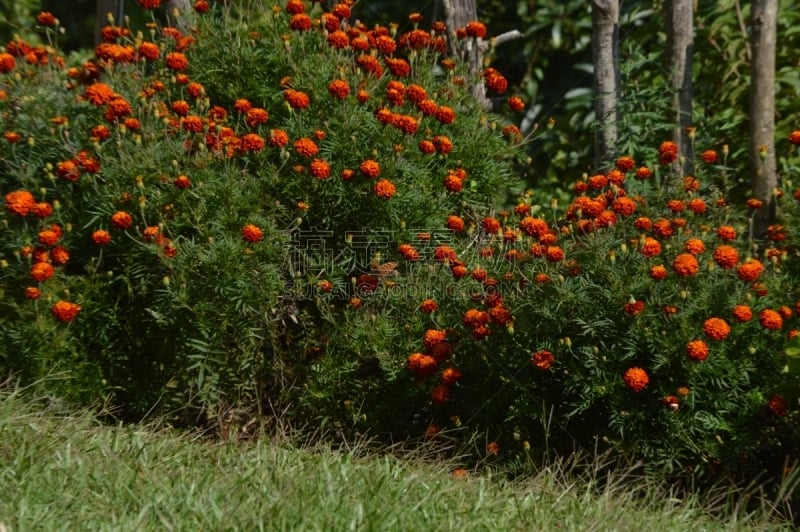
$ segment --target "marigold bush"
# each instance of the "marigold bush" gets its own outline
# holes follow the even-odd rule
[[[71,378],[43,384],[72,399],[89,401],[108,396],[127,418],[155,411],[174,413],[176,423],[211,423],[243,413],[268,416],[268,408],[288,412],[299,426],[330,422],[343,437],[365,433],[382,438],[454,438],[466,443],[477,433],[491,443],[484,452],[517,465],[541,453],[607,446],[675,475],[755,474],[797,455],[797,375],[786,355],[790,332],[798,330],[799,193],[776,195],[782,217],[762,243],[748,240],[752,209],[727,203],[713,181],[722,166],[699,165],[696,177],[673,176],[669,164],[679,157],[676,144],[659,138],[616,160],[615,169],[576,180],[569,204],[535,205],[516,172],[523,160],[519,127],[475,103],[468,85],[481,82],[498,94],[509,88],[498,71],[473,72],[449,56],[444,24],[417,20],[405,30],[350,22],[347,3],[331,7],[291,0],[246,21],[224,3],[205,3],[192,30],[156,27],[145,42],[126,28],[107,30],[91,61],[70,66],[60,58],[30,64],[7,52],[0,54],[2,217],[0,253],[0,368],[29,383],[61,370]],[[485,39],[487,28],[476,20],[455,33],[463,39]],[[513,112],[521,107],[514,97],[503,97]]]

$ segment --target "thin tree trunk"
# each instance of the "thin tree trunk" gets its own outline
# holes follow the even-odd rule
[[[95,47],[101,43],[101,29],[109,25],[108,18],[109,12],[114,18],[114,23],[119,24],[122,22],[118,19],[122,16],[122,0],[97,0],[96,9],[95,38]]]
[[[193,26],[194,18],[194,12],[190,0],[171,0],[166,3],[166,7],[170,22],[174,24],[182,33],[186,33]]]
[[[675,127],[672,140],[678,145],[680,158],[675,162],[675,170],[684,175],[694,175],[694,158],[695,160],[693,137],[690,130],[693,126],[693,97],[692,74],[693,35],[694,31],[693,20],[693,0],[667,0],[666,9],[667,57],[670,87],[673,91],[672,100]]]
[[[756,212],[753,221],[752,236],[757,239],[764,238],[768,226],[775,222],[775,204],[773,191],[777,186],[776,160],[774,147],[775,125],[775,67],[778,0],[753,0],[752,13],[752,39],[750,125],[750,156],[753,173],[752,181],[753,195],[764,203]]]
[[[615,156],[615,148],[617,141],[617,126],[618,122],[617,101],[619,86],[618,44],[619,34],[619,0],[592,0],[592,56],[594,71],[594,108],[597,127],[594,136],[594,165],[597,170],[606,168]]]

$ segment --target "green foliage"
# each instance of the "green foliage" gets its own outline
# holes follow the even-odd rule
[[[686,481],[728,474],[747,479],[778,471],[797,454],[797,404],[785,390],[797,389],[798,375],[784,371],[787,339],[798,328],[797,199],[788,180],[782,183],[781,220],[762,245],[749,239],[750,211],[724,197],[738,163],[735,150],[705,151],[710,136],[699,128],[697,179],[671,174],[663,94],[653,88],[664,79],[647,47],[629,46],[621,146],[627,154],[608,175],[578,176],[583,168],[572,166],[571,189],[522,191],[518,169],[527,163],[520,129],[475,103],[468,88],[480,75],[441,55],[447,44],[442,33],[349,25],[314,5],[311,14],[288,13],[282,3],[254,18],[217,3],[199,18],[191,37],[171,31],[119,28],[91,63],[61,68],[59,58],[43,47],[35,49],[36,65],[20,59],[29,52],[15,44],[16,66],[1,75],[4,150],[0,157],[3,209],[0,281],[1,368],[27,382],[38,382],[55,370],[70,374],[57,392],[82,402],[108,395],[124,417],[135,418],[154,411],[170,414],[176,423],[211,423],[233,410],[265,416],[271,409],[287,412],[298,425],[331,426],[342,439],[366,433],[386,441],[423,437],[455,441],[454,449],[482,459],[529,465],[529,457],[603,447]],[[553,125],[571,133],[560,141],[576,152],[589,149],[580,132],[593,121],[579,109],[588,96],[575,94],[575,120]],[[560,30],[577,38],[581,24],[569,22]],[[796,152],[788,152],[786,168],[796,168]],[[571,2],[551,17],[582,8]],[[553,147],[546,134],[534,142]],[[475,433],[489,443],[475,447]]]

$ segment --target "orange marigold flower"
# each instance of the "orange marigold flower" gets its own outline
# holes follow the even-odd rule
[[[434,387],[431,391],[431,401],[435,404],[441,405],[446,403],[450,398],[450,388],[447,386],[442,384]]]
[[[197,12],[201,14],[206,13],[210,8],[210,3],[206,0],[196,0],[193,5],[193,9]]]
[[[745,282],[752,282],[756,281],[764,270],[764,265],[759,260],[751,258],[742,264],[737,268],[737,275],[739,279]]]
[[[460,192],[463,188],[463,180],[456,175],[451,173],[445,177],[444,181],[444,185],[447,190],[451,192]]]
[[[51,308],[51,312],[57,321],[64,322],[64,323],[72,321],[77,315],[81,311],[81,307],[75,303],[59,300]]]
[[[487,454],[492,455],[498,455],[500,451],[500,447],[498,443],[496,442],[492,442],[488,443],[486,448]]]
[[[785,306],[781,306],[778,310],[779,314],[785,319],[789,319],[793,316],[793,312],[791,308],[787,306],[783,305]]]
[[[736,266],[739,260],[738,252],[734,247],[727,245],[720,245],[715,250],[713,256],[714,261],[720,266],[726,269],[731,269]]]
[[[693,360],[702,361],[707,358],[709,353],[709,349],[706,343],[702,340],[693,340],[688,343],[686,348],[687,356]]]
[[[674,230],[670,221],[662,218],[653,223],[652,229],[654,233],[658,236],[662,238],[669,238],[674,234]]]
[[[673,269],[679,277],[690,277],[695,275],[699,269],[699,264],[697,260],[693,255],[686,253],[682,253],[676,257],[673,263]]]
[[[55,271],[54,267],[50,263],[46,262],[38,262],[32,265],[30,272],[30,277],[39,282],[43,282],[49,279],[54,275]]]
[[[645,180],[651,177],[652,175],[652,170],[651,170],[647,167],[639,167],[635,173],[635,177],[640,180]]]
[[[794,145],[800,145],[800,130],[795,130],[790,133],[790,134],[788,138],[789,142]]]
[[[652,257],[657,256],[661,253],[662,249],[661,244],[658,240],[650,237],[645,237],[643,242],[641,246],[641,251],[644,256],[648,257]]]
[[[462,378],[462,374],[459,370],[455,368],[450,367],[443,370],[441,376],[441,380],[442,384],[447,386],[451,386],[455,384]]]
[[[58,24],[58,19],[50,12],[44,11],[39,13],[36,17],[37,23],[43,26],[54,26]]]
[[[635,228],[643,232],[648,231],[652,228],[652,222],[649,218],[645,217],[640,217],[635,220],[634,225]]]
[[[14,56],[6,52],[2,52],[0,55],[0,73],[7,73],[12,71],[16,67],[16,62]]]
[[[139,56],[147,61],[151,62],[157,60],[160,56],[160,51],[159,47],[155,43],[149,42],[142,42],[137,49]]]
[[[718,162],[718,153],[714,150],[705,150],[701,155],[702,160],[709,164],[713,164]]]
[[[728,323],[724,319],[713,317],[705,320],[703,328],[706,335],[713,340],[722,341],[726,339],[730,333],[731,329]]]
[[[672,199],[667,202],[667,206],[672,212],[677,213],[682,212],[685,207],[683,201],[676,199]]]
[[[545,253],[546,259],[551,262],[559,262],[563,260],[565,256],[564,252],[562,248],[558,246],[548,246]]]
[[[374,192],[377,196],[385,199],[389,199],[395,195],[396,191],[396,187],[390,180],[386,179],[381,179],[375,184],[374,188]]]
[[[111,241],[111,236],[109,232],[104,230],[97,230],[93,232],[91,237],[94,243],[100,246],[108,245]]]
[[[360,171],[362,175],[368,178],[375,178],[379,176],[381,169],[380,164],[376,161],[367,159],[360,164]]]
[[[185,70],[189,64],[188,60],[184,54],[180,52],[172,52],[166,55],[165,65],[172,70],[179,72]]]
[[[486,25],[481,22],[476,20],[468,22],[465,27],[466,35],[471,37],[480,38],[485,38],[487,34],[487,29]]]
[[[615,200],[613,204],[613,208],[614,212],[623,216],[631,216],[636,210],[636,202],[632,199],[628,197],[620,197]]]
[[[242,150],[245,152],[258,152],[264,149],[265,145],[265,140],[259,135],[254,133],[250,133],[242,136],[240,145]]]
[[[620,156],[616,161],[615,165],[618,170],[622,172],[628,172],[632,170],[635,166],[635,161],[632,157],[628,156]]]
[[[707,209],[707,205],[705,201],[701,198],[693,198],[688,202],[687,206],[690,211],[696,214],[703,214]]]
[[[263,238],[263,231],[257,226],[253,224],[247,224],[241,229],[242,238],[246,241],[252,243],[260,242]]]
[[[455,113],[452,108],[445,106],[439,106],[436,110],[434,114],[436,119],[440,122],[444,124],[448,124],[453,123],[456,117]]]
[[[549,370],[554,362],[554,356],[552,352],[546,349],[538,350],[531,355],[531,363],[533,367],[541,371],[545,371]]]
[[[438,344],[442,343],[446,338],[446,331],[433,329],[429,329],[425,331],[423,339],[424,345],[427,347],[431,347]]]
[[[53,263],[57,265],[62,265],[66,264],[69,260],[70,256],[68,251],[65,247],[57,246],[52,248],[50,252],[50,257]]]
[[[314,141],[306,137],[303,137],[294,142],[294,150],[300,155],[305,157],[310,158],[314,156],[318,153],[319,149]]]
[[[734,319],[739,322],[747,322],[751,320],[753,316],[752,309],[746,305],[741,304],[735,306],[732,312]]]
[[[685,242],[684,247],[685,251],[693,255],[697,255],[703,253],[705,250],[705,246],[702,240],[695,238],[690,238]]]
[[[465,222],[461,217],[454,215],[449,215],[446,221],[446,226],[450,229],[455,232],[460,232],[464,230],[465,226]]]
[[[438,305],[435,300],[431,299],[425,299],[420,303],[419,307],[422,312],[428,313],[432,313],[438,309]]]
[[[45,246],[53,246],[58,242],[60,235],[59,233],[50,229],[46,229],[38,232],[38,242]]]
[[[202,118],[198,116],[194,115],[189,116],[185,117],[181,120],[181,126],[184,131],[196,133],[203,131],[204,126],[204,122]]]
[[[419,254],[418,250],[409,244],[400,244],[398,247],[398,253],[405,259],[413,262],[419,260]]]
[[[248,126],[252,128],[267,122],[269,118],[269,113],[265,109],[261,108],[253,107],[246,111],[245,116],[245,121]]]
[[[652,279],[657,280],[662,280],[666,279],[668,273],[667,268],[662,265],[655,265],[650,268],[650,275]]]
[[[116,211],[111,217],[111,222],[112,226],[118,229],[126,230],[132,226],[133,221],[132,216],[128,213],[124,211]]]
[[[761,326],[769,330],[780,330],[783,326],[783,319],[779,312],[771,309],[765,309],[760,312],[759,317],[759,321]]]
[[[736,230],[731,226],[720,226],[717,231],[717,236],[724,240],[728,241],[736,239],[737,235]]]
[[[333,284],[330,280],[324,279],[317,282],[317,287],[321,292],[326,293],[330,293],[333,288]]]
[[[310,169],[311,175],[319,179],[327,179],[330,175],[331,170],[329,164],[325,160],[319,159],[314,159],[310,165]]]
[[[303,0],[288,0],[287,4],[285,8],[286,13],[294,15],[294,14],[305,13],[305,5]]]
[[[289,140],[288,134],[284,131],[280,129],[274,129],[270,131],[270,145],[274,147],[278,147],[283,148],[288,144]]]
[[[519,112],[525,109],[525,101],[520,98],[516,96],[511,96],[513,97],[508,98],[507,103],[510,109],[516,112]]]
[[[292,16],[290,20],[289,25],[290,29],[297,31],[307,31],[311,29],[312,25],[312,21],[309,15],[303,13],[299,13]]]
[[[53,208],[51,204],[47,202],[37,202],[31,211],[32,214],[37,217],[43,219],[51,216],[53,212]]]
[[[669,164],[673,162],[677,159],[678,151],[678,146],[674,142],[670,141],[664,141],[659,147],[659,161],[663,164]]]
[[[763,201],[760,200],[756,198],[751,198],[746,201],[746,205],[750,208],[754,210],[760,209],[763,205]]]
[[[289,104],[291,108],[300,110],[308,108],[310,104],[310,98],[306,93],[292,89],[287,89],[284,93],[284,100]]]
[[[639,367],[632,367],[627,369],[623,376],[623,379],[627,387],[633,391],[638,393],[645,389],[648,385],[650,380],[646,371]]]
[[[29,192],[25,190],[18,190],[5,195],[6,209],[11,214],[24,217],[25,216],[34,209],[36,204],[34,196]]]

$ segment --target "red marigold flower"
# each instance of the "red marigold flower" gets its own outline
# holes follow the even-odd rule
[[[785,319],[790,319],[793,315],[793,313],[792,309],[787,306],[783,305],[785,306],[781,306],[778,310],[779,314]]]
[[[736,230],[731,226],[720,226],[717,231],[717,236],[724,240],[728,241],[736,239],[737,235]]]
[[[50,12],[44,11],[39,13],[36,17],[37,23],[43,26],[54,26],[58,24],[58,19]]]
[[[662,404],[666,407],[674,411],[678,410],[679,406],[679,401],[677,397],[673,395],[666,395],[662,400]]]
[[[628,315],[635,316],[639,314],[644,311],[645,307],[645,303],[642,301],[637,300],[626,303],[623,307],[623,311]]]
[[[533,367],[541,371],[545,371],[549,370],[554,362],[554,356],[552,352],[548,350],[542,349],[532,353],[531,358],[531,363]]]
[[[0,73],[7,73],[12,71],[16,67],[16,62],[14,56],[9,53],[3,52],[0,55]]]
[[[305,3],[301,0],[288,0],[287,4],[285,8],[286,13],[294,15],[294,14],[305,13]]]
[[[508,82],[505,77],[498,73],[493,69],[488,69],[488,75],[484,74],[484,80],[486,88],[499,94],[503,94],[507,90],[508,86]]]
[[[298,109],[300,110],[308,108],[310,104],[310,98],[306,93],[292,89],[287,89],[284,93],[284,100],[294,109]]]
[[[180,52],[172,52],[167,54],[165,62],[168,68],[177,72],[183,71],[188,68],[189,64],[188,60],[184,54]]]
[[[447,136],[441,135],[437,135],[432,139],[438,153],[445,155],[451,153],[453,146],[452,142]]]
[[[81,311],[81,307],[75,303],[59,300],[51,308],[51,312],[57,321],[64,322],[64,323],[72,321],[77,315]]]
[[[426,347],[431,347],[438,344],[443,342],[446,338],[446,331],[433,329],[429,329],[425,331],[423,340]]]
[[[8,142],[12,144],[14,144],[18,143],[21,139],[22,138],[20,134],[14,131],[6,131],[3,135],[4,139]]]
[[[41,296],[41,290],[36,287],[26,287],[24,294],[26,298],[32,300],[38,300]]]
[[[639,167],[635,173],[635,177],[640,180],[645,180],[651,177],[652,175],[652,170],[651,170],[647,167]]]
[[[71,182],[75,182],[79,179],[81,174],[80,169],[76,163],[72,161],[62,161],[56,164],[56,172],[58,176],[63,178]]]
[[[761,326],[769,330],[778,330],[782,328],[783,324],[783,319],[779,312],[771,309],[765,309],[760,312],[759,317],[759,321]]]
[[[316,159],[311,162],[310,167],[310,171],[312,176],[319,179],[327,179],[330,175],[331,170],[329,164],[324,160],[320,159]]]
[[[438,304],[432,299],[425,299],[420,303],[419,307],[422,312],[428,313],[432,313],[438,309]]]
[[[444,124],[451,124],[455,119],[456,115],[452,108],[445,106],[439,106],[436,110],[435,114],[435,118],[440,122]]]
[[[174,186],[181,190],[189,188],[191,183],[189,178],[185,175],[181,175],[176,177],[173,182]]]
[[[307,31],[311,29],[312,25],[312,21],[309,15],[303,13],[299,13],[292,16],[290,20],[289,25],[290,29],[297,31]]]
[[[405,59],[399,58],[394,58],[388,57],[384,59],[384,60],[389,70],[394,76],[399,77],[408,77],[411,72],[411,68],[409,64]]]
[[[384,55],[390,55],[394,53],[397,47],[395,40],[389,35],[381,35],[374,39],[374,48]]]
[[[327,38],[327,41],[330,46],[337,49],[343,49],[350,45],[350,40],[346,33],[340,30],[337,30],[330,33]]]
[[[722,341],[726,339],[730,333],[731,329],[728,323],[724,319],[713,317],[706,320],[703,327],[706,335],[713,340]]]
[[[111,217],[111,222],[112,226],[118,229],[126,230],[132,226],[133,221],[132,216],[128,213],[124,211],[116,211]]]
[[[645,237],[643,242],[641,246],[641,251],[644,256],[649,257],[653,257],[658,255],[661,253],[662,249],[661,243],[656,239],[649,237]]]
[[[335,5],[332,10],[332,13],[336,16],[342,19],[349,19],[351,15],[351,10],[348,3],[343,2]]]
[[[764,265],[759,260],[751,258],[742,264],[737,268],[737,275],[739,279],[745,282],[753,282],[757,280],[764,269]]]
[[[706,343],[702,340],[693,340],[688,343],[686,348],[687,356],[693,360],[702,361],[707,358],[709,353],[709,349]]]
[[[108,245],[111,241],[111,236],[109,232],[105,230],[97,230],[93,232],[91,237],[94,243],[100,246]]]
[[[699,269],[699,264],[697,260],[693,255],[686,253],[682,253],[676,257],[673,263],[673,269],[679,277],[690,277],[695,275]]]
[[[551,262],[561,262],[564,258],[564,252],[562,248],[558,246],[548,246],[545,253],[546,259]]]
[[[139,5],[143,8],[146,9],[155,9],[159,8],[161,4],[161,0],[138,0]]]
[[[32,278],[38,282],[44,282],[49,279],[54,275],[55,271],[54,267],[50,263],[46,262],[37,262],[31,267],[30,274],[31,278]]]
[[[35,208],[36,204],[34,197],[31,193],[25,190],[18,190],[5,195],[6,209],[11,214],[24,217]]]
[[[51,246],[55,245],[58,241],[60,236],[59,233],[50,229],[46,229],[38,232],[38,242],[45,246]]]
[[[51,204],[47,202],[37,202],[33,207],[33,209],[29,212],[40,219],[44,219],[52,215],[53,212],[53,208]]]
[[[662,218],[653,223],[652,229],[654,233],[658,236],[662,238],[669,238],[674,234],[674,230],[670,221]]]
[[[705,150],[701,155],[702,160],[709,164],[714,164],[718,162],[718,153],[714,150]]]
[[[193,5],[193,9],[198,13],[203,14],[207,12],[210,8],[210,3],[206,0],[196,0]]]
[[[318,153],[319,149],[314,141],[308,138],[304,137],[295,141],[294,146],[294,150],[300,155],[307,158],[310,158],[314,156]]]
[[[374,192],[377,196],[385,199],[389,199],[395,195],[396,191],[396,187],[392,182],[387,179],[381,179],[375,184],[374,188]]]
[[[427,154],[425,155],[430,155],[436,152],[436,147],[432,141],[428,140],[423,140],[419,142],[418,147],[422,153]]]
[[[790,133],[788,139],[791,144],[797,145],[800,145],[800,130],[795,130]]]
[[[446,221],[446,226],[451,230],[455,232],[460,232],[464,230],[465,226],[465,222],[461,217],[454,215],[449,215]]]
[[[317,282],[317,287],[321,292],[326,293],[330,293],[333,288],[333,284],[330,280],[324,279]]]
[[[241,229],[242,238],[246,241],[252,243],[260,242],[263,238],[263,231],[257,226],[253,224],[247,224]]]
[[[627,369],[623,376],[623,379],[627,387],[633,391],[638,393],[645,389],[648,385],[650,380],[646,371],[639,367],[632,367]]]
[[[138,46],[137,51],[138,55],[143,59],[149,62],[156,61],[160,56],[160,49],[157,44],[150,42],[143,42]]]
[[[438,262],[443,263],[446,261],[450,263],[455,263],[457,259],[455,250],[449,246],[443,245],[439,245],[434,248],[434,259]]]
[[[666,268],[662,265],[655,265],[650,268],[650,275],[652,279],[660,281],[666,279],[668,272]]]
[[[684,250],[689,253],[693,255],[697,255],[705,252],[705,246],[702,240],[695,238],[690,238],[685,242],[684,246]]]
[[[360,171],[362,175],[368,178],[375,178],[379,176],[381,171],[380,164],[376,161],[370,159],[363,161],[360,165]]]
[[[188,132],[197,133],[202,132],[204,127],[204,122],[202,118],[195,115],[191,115],[186,117],[181,120],[181,126],[183,130]]]
[[[620,156],[616,161],[615,165],[618,170],[622,172],[628,172],[632,170],[635,166],[635,161],[632,157],[628,156]]]
[[[347,81],[340,79],[332,81],[328,84],[328,90],[331,95],[332,96],[339,99],[344,99],[349,95],[350,91],[350,87]]]
[[[745,305],[736,305],[732,312],[734,319],[739,322],[746,322],[751,320],[753,316],[752,310],[749,306]]]
[[[450,388],[447,386],[442,384],[434,387],[431,392],[431,401],[435,404],[441,405],[446,403],[450,398]]]
[[[462,378],[462,374],[459,370],[455,368],[450,367],[443,370],[441,376],[441,380],[442,384],[447,386],[451,386],[455,384]]]
[[[481,326],[486,325],[490,322],[491,318],[490,314],[485,311],[477,309],[468,309],[465,313],[463,319],[464,324],[472,328],[480,327]]]
[[[778,416],[784,417],[788,415],[788,409],[786,400],[784,396],[780,395],[774,395],[769,399],[768,406],[769,410],[774,414]]]

